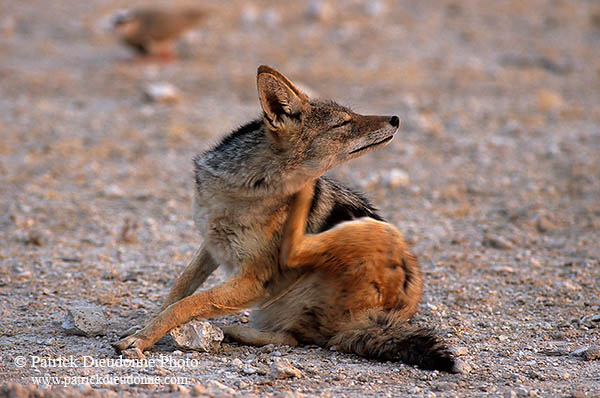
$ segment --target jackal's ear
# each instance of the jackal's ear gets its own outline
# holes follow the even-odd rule
[[[303,93],[288,79],[282,74],[276,70],[268,66],[263,65],[258,68],[257,77],[257,84],[259,97],[262,108],[271,125],[277,129],[283,128],[283,122],[282,115],[293,116],[300,113],[303,105],[309,101],[308,97]]]

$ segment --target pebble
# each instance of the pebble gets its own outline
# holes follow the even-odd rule
[[[366,15],[371,16],[378,16],[383,14],[386,10],[386,8],[382,1],[377,0],[367,1],[364,7],[364,11]]]
[[[578,291],[582,290],[581,286],[571,281],[568,280],[564,282],[560,282],[558,285],[563,288],[570,291]]]
[[[306,396],[303,394],[298,392],[292,391],[283,391],[285,392],[281,392],[274,395],[273,398],[303,398]]]
[[[450,349],[451,353],[455,355],[456,356],[462,356],[467,355],[468,351],[468,349],[467,348],[463,346],[458,346],[460,347],[454,347]]]
[[[397,168],[393,168],[387,173],[383,176],[383,180],[384,184],[388,186],[393,188],[406,186],[410,184],[410,179],[408,173],[401,169]]]
[[[332,19],[334,15],[334,10],[332,6],[328,2],[320,0],[312,0],[307,5],[305,14],[308,19],[317,21],[326,22]]]
[[[507,266],[495,266],[497,267],[492,267],[492,270],[498,273],[504,274],[502,273],[509,274],[515,273],[515,269],[511,267]]]
[[[230,395],[230,396],[235,394],[235,390],[215,380],[209,380],[206,386],[207,391],[208,390],[209,395],[216,395],[223,394]]]
[[[472,369],[472,368],[468,363],[461,359],[455,359],[455,363],[453,368],[452,370],[454,373],[465,374],[469,373]]]
[[[508,250],[513,249],[514,245],[511,242],[504,238],[500,236],[493,236],[488,235],[484,239],[482,243],[485,246],[494,248],[502,250]]]
[[[545,89],[541,89],[543,90],[539,90],[536,96],[537,104],[539,109],[544,112],[556,109],[562,106],[564,102],[562,96],[557,92],[551,90]]]
[[[191,395],[194,396],[206,395],[208,392],[207,388],[204,385],[200,384],[195,384],[191,389]]]
[[[584,347],[579,349],[572,352],[571,355],[576,356],[582,357],[584,360],[589,361],[595,360],[600,358],[600,346],[596,346],[594,345],[592,346]]]
[[[259,372],[259,369],[251,365],[246,364],[242,366],[241,365],[241,370],[244,374],[249,375],[255,374]]]
[[[110,184],[103,192],[103,195],[108,198],[123,198],[125,195],[124,191],[118,186],[114,184]]]
[[[76,335],[81,335],[89,337],[92,337],[105,334],[108,323],[107,319],[100,307],[89,305],[82,305],[80,306],[75,306],[67,309],[67,313],[61,326],[67,334]]]
[[[536,222],[536,226],[539,232],[543,233],[548,232],[550,232],[556,229],[556,226],[546,217],[542,215],[537,218]]]
[[[143,90],[144,95],[147,100],[151,102],[172,103],[178,102],[181,98],[179,91],[176,87],[169,83],[163,82],[158,83],[151,83],[146,85]]]
[[[302,377],[302,372],[298,369],[291,365],[288,359],[282,358],[275,358],[271,365],[269,375],[273,378],[277,379],[294,378],[292,377],[298,378]]]
[[[90,384],[82,384],[78,386],[78,388],[79,392],[84,395],[90,395],[93,391],[93,389]]]
[[[220,348],[221,342],[224,337],[222,330],[206,321],[197,320],[193,320],[172,330],[169,333],[178,348],[184,350],[191,350],[212,353],[217,352]]]

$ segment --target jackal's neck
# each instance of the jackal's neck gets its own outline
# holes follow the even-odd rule
[[[286,197],[298,190],[310,177],[295,169],[291,169],[289,161],[281,154],[275,152],[265,133],[265,125],[262,118],[253,121],[232,132],[212,149],[194,158],[196,181],[199,189],[221,189],[230,196],[244,198]],[[209,188],[210,180],[217,181],[218,186]]]

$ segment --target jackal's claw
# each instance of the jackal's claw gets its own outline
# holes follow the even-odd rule
[[[113,345],[117,350],[122,352],[131,349],[137,349],[142,352],[149,347],[144,338],[138,334],[136,334],[126,337],[115,343]]]

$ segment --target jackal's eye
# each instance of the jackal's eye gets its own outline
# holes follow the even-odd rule
[[[350,124],[351,120],[349,119],[342,121],[339,123],[331,127],[334,128],[339,128],[347,125]]]

